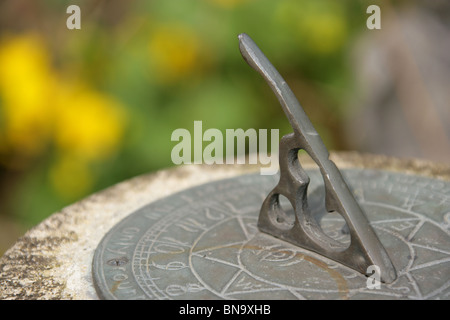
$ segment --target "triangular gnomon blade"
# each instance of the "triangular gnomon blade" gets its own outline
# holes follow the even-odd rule
[[[267,197],[261,208],[258,224],[260,230],[306,249],[313,251],[343,264],[364,274],[368,272],[368,267],[374,265],[379,268],[381,281],[389,283],[395,280],[396,272],[388,255],[369,223],[361,208],[353,196],[336,165],[329,158],[329,154],[323,142],[288,85],[250,37],[245,34],[239,35],[240,50],[246,62],[263,76],[276,95],[294,131],[281,139],[279,156],[280,170],[280,181]],[[323,232],[310,212],[308,207],[307,190],[309,178],[299,164],[297,156],[299,148],[305,150],[318,165],[324,180],[326,194],[325,199],[327,211],[335,211],[342,215],[346,222],[350,233],[350,245],[346,246],[339,242],[329,237]],[[286,216],[280,205],[279,198],[281,194],[289,200],[295,211],[295,221],[291,223],[282,218]]]

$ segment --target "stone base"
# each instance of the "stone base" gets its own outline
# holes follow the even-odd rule
[[[212,181],[259,171],[259,166],[239,165],[191,165],[178,167],[141,176],[122,182],[63,209],[51,216],[29,231],[12,246],[0,259],[0,299],[98,299],[92,281],[91,268],[94,252],[104,235],[117,223],[132,212],[146,204],[184,189]],[[339,168],[375,168],[427,176],[450,180],[450,167],[416,160],[403,160],[371,155],[363,155],[356,153],[332,153],[331,158]],[[310,159],[300,158],[303,167],[307,168],[314,165]]]

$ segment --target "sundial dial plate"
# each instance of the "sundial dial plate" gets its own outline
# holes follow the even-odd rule
[[[362,299],[449,299],[450,292],[450,182],[418,176],[371,169],[346,169],[341,171],[353,191],[355,197],[364,210],[371,225],[391,258],[397,272],[397,279],[389,284],[382,283],[380,289],[369,289],[364,275],[325,257],[260,232],[256,226],[262,201],[277,182],[278,176],[246,175],[210,183],[183,191],[145,206],[120,222],[107,233],[96,250],[93,265],[94,282],[99,297],[106,299]],[[311,180],[308,195],[313,211],[319,215],[324,212],[322,176],[315,170],[306,170]],[[342,219],[329,213],[322,218],[321,226],[327,234],[344,243],[348,239],[342,229]]]

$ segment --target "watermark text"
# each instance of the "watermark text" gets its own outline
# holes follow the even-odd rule
[[[171,141],[179,142],[173,148],[171,154],[171,159],[174,164],[238,164],[261,164],[260,173],[263,175],[272,175],[278,172],[279,129],[270,129],[270,137],[271,141],[270,145],[271,153],[268,152],[268,129],[262,129],[256,130],[251,128],[244,131],[243,129],[225,129],[225,137],[219,129],[211,128],[204,131],[202,121],[194,121],[193,135],[189,130],[182,128],[175,129],[171,136]],[[248,154],[246,151],[248,146]]]

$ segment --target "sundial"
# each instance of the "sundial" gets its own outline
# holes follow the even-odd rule
[[[267,176],[254,173],[212,182],[182,191],[148,204],[127,216],[106,234],[95,251],[93,262],[93,279],[97,295],[103,299],[247,299],[449,299],[450,292],[450,182],[422,176],[376,169],[358,168],[338,168],[329,158],[328,152],[316,131],[286,83],[249,36],[242,34],[239,39],[241,53],[248,64],[261,74],[271,87],[280,102],[294,132],[282,138],[280,144],[280,171],[278,175]],[[304,169],[298,159],[298,150],[305,150],[317,165],[319,169]]]

